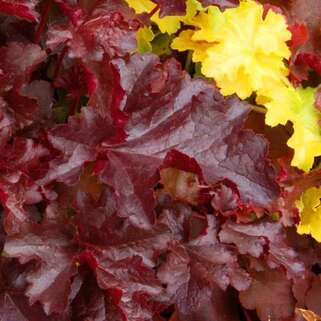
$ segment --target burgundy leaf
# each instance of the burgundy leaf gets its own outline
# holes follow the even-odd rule
[[[56,87],[61,87],[67,90],[68,94],[72,96],[72,98],[79,100],[82,96],[86,96],[90,97],[91,95],[95,93],[97,85],[97,81],[95,76],[82,62],[76,63],[62,74],[55,82]]]
[[[16,88],[20,88],[22,84],[26,83],[31,78],[31,74],[38,65],[46,59],[46,54],[39,46],[32,44],[25,44],[14,42],[10,42],[7,46],[0,49],[0,67],[1,71],[0,80],[0,84],[1,92],[10,90],[14,85]]]
[[[319,268],[321,265],[321,250],[320,244],[313,239],[309,236],[305,235],[298,235],[293,227],[292,229],[287,229],[287,235],[288,241],[292,248],[297,252],[299,257],[301,261],[303,261],[307,269],[304,274],[302,274],[300,278],[293,279],[293,293],[297,302],[297,306],[307,308],[313,310],[318,311],[319,302],[318,299],[318,291],[321,289],[320,285],[319,272]]]
[[[212,5],[219,6],[219,7],[224,9],[225,8],[234,7],[238,5],[239,5],[239,0],[201,0],[202,5],[205,7]]]
[[[197,315],[203,320],[209,320],[210,313],[214,313],[221,320],[229,320],[219,315],[219,311],[229,310],[227,306],[222,306],[216,305],[215,299],[217,295],[221,299],[226,295],[221,292],[226,289],[231,284],[239,290],[248,288],[250,284],[250,280],[246,272],[238,266],[237,258],[233,254],[228,248],[218,242],[217,238],[218,222],[212,217],[208,217],[208,226],[206,234],[195,239],[184,245],[170,248],[170,252],[165,263],[161,266],[158,272],[158,276],[165,285],[168,296],[178,305],[180,315],[188,320],[192,320],[193,315]],[[232,320],[237,320],[236,315],[233,316],[233,308],[228,314]],[[212,295],[214,303],[210,303]]]
[[[166,194],[162,193],[157,193],[158,199],[157,197],[158,202],[157,211],[159,214],[158,222],[165,225],[171,232],[173,238],[178,241],[184,242],[188,242],[188,241],[206,233],[208,227],[208,223],[206,217],[200,216],[192,209],[191,205],[184,202],[179,202],[176,200],[174,200]],[[196,229],[199,233],[195,235],[194,230],[193,222],[193,218],[201,218],[195,222],[199,223],[203,222],[201,230]]]
[[[52,160],[49,165],[49,170],[46,175],[36,182],[41,185],[46,185],[55,180],[63,182],[74,183],[79,177],[80,171],[85,163],[93,161],[96,159],[96,152],[95,148],[98,143],[104,139],[112,135],[113,130],[108,120],[104,119],[92,109],[88,107],[82,109],[81,117],[69,117],[69,124],[58,125],[51,130],[48,134],[48,139],[54,148],[61,152],[61,156]]]
[[[185,15],[186,13],[186,4],[185,0],[178,0],[174,2],[170,0],[152,0],[156,3],[157,3],[160,9],[160,17],[169,16],[174,16]]]
[[[0,3],[0,13],[12,16],[32,22],[37,22],[38,20],[38,14],[35,10],[36,5],[38,4],[39,0],[1,0]]]
[[[47,41],[47,46],[52,49],[53,49],[62,44],[67,43],[69,48],[69,56],[73,58],[80,58],[85,61],[102,61],[106,53],[109,57],[120,56],[134,52],[136,47],[135,31],[130,29],[130,27],[120,13],[112,13],[103,15],[90,19],[78,27],[67,25],[58,24],[52,25],[49,31],[49,37]]]
[[[83,20],[85,14],[83,8],[79,7],[79,5],[76,1],[72,0],[54,0],[55,2],[59,7],[62,12],[70,19],[73,24],[73,25],[77,26],[81,24]]]
[[[228,217],[235,212],[235,209],[237,212],[240,205],[240,195],[236,185],[228,180],[223,180],[215,185],[211,192],[212,196],[211,204],[214,209],[219,212],[223,214],[227,214]]]
[[[175,168],[186,172],[190,172],[198,175],[198,176],[202,181],[203,179],[203,174],[201,169],[195,159],[191,158],[186,155],[175,150],[170,150],[172,151],[168,152],[165,158],[161,167],[161,169],[171,168]]]
[[[125,222],[109,230],[105,229],[106,236],[102,243],[98,246],[91,247],[88,243],[88,251],[83,257],[88,263],[96,275],[99,287],[105,289],[111,300],[108,304],[109,309],[115,309],[114,313],[123,316],[124,320],[151,320],[153,314],[158,314],[166,305],[166,300],[162,299],[163,293],[163,289],[159,281],[156,277],[155,271],[158,253],[165,251],[170,240],[170,235],[164,227],[151,230],[146,230],[138,229]],[[103,225],[100,229],[104,229]]]
[[[289,26],[289,30],[291,31],[292,35],[292,39],[291,39],[289,44],[291,48],[293,51],[295,50],[306,43],[308,41],[309,37],[309,32],[305,24],[301,23],[294,23]]]
[[[89,247],[95,250],[100,249],[97,254],[107,260],[120,260],[130,258],[138,255],[143,258],[144,264],[150,267],[154,267],[158,256],[154,253],[159,253],[167,248],[168,243],[172,238],[170,231],[164,224],[160,224],[149,229],[144,229],[130,224],[129,219],[120,217],[115,215],[118,209],[117,202],[117,195],[109,188],[105,188],[97,200],[93,199],[88,193],[78,192],[74,205],[76,213],[75,222],[79,230],[79,236]]]
[[[24,296],[23,292],[28,284],[26,279],[31,267],[31,265],[20,266],[17,261],[2,256],[0,263],[0,317],[5,320],[42,321],[48,320],[49,321],[68,321],[68,314],[59,314],[46,315],[39,303],[37,303],[30,305],[26,296]]]
[[[255,309],[261,321],[277,321],[287,317],[291,317],[293,314],[295,302],[291,290],[291,284],[282,271],[274,270],[265,270],[261,272],[253,272],[252,275],[253,279],[251,287],[247,290],[240,292],[240,300],[243,306],[248,309]]]
[[[8,104],[8,109],[14,114],[16,121],[16,129],[20,130],[33,124],[36,119],[40,117],[40,113],[39,106],[36,99],[25,96],[20,95],[17,91],[11,90],[5,97]]]
[[[3,196],[2,203],[5,210],[4,222],[7,233],[15,233],[24,228],[24,224],[32,220],[33,212],[29,205],[34,204],[42,200],[42,196],[36,184],[34,183],[36,179],[42,177],[47,170],[47,163],[44,159],[49,155],[49,151],[43,146],[30,139],[16,138],[10,146],[3,153],[0,165],[1,170],[0,181],[0,189]],[[41,160],[43,165],[38,165]]]
[[[243,201],[251,201],[266,207],[278,194],[278,189],[273,178],[275,174],[273,169],[265,159],[266,151],[266,142],[260,137],[249,131],[241,129],[249,110],[248,105],[234,97],[224,98],[215,90],[211,84],[199,79],[191,80],[189,76],[181,70],[178,64],[172,59],[161,65],[156,57],[151,55],[143,56],[136,55],[127,63],[121,59],[114,62],[121,73],[121,84],[126,94],[122,102],[122,110],[129,115],[129,120],[125,130],[128,136],[127,142],[117,147],[119,151],[163,158],[169,150],[174,148],[195,159],[202,169],[206,183],[214,183],[224,178],[228,178],[238,186]]]
[[[6,145],[10,138],[13,134],[15,130],[15,121],[14,117],[10,111],[11,110],[8,110],[7,104],[1,97],[0,102],[0,150],[2,150]]]
[[[113,129],[108,120],[101,117],[93,108],[87,107],[81,108],[81,115],[69,117],[68,124],[57,125],[48,132],[49,140],[53,147],[65,154],[70,155],[74,151],[77,146],[81,145],[93,148],[105,139],[111,137],[113,133]]]
[[[198,269],[196,261],[193,265],[185,249],[181,248],[175,248],[169,255],[165,264],[159,270],[159,277],[167,286],[167,291],[177,305],[179,320],[186,320],[191,321],[197,319],[201,321],[209,321],[214,319],[221,321],[234,321],[239,320],[237,312],[233,306],[233,299],[229,293],[222,290],[215,284],[206,279],[206,275],[202,275]]]
[[[137,259],[142,260],[141,264],[147,268],[152,268],[156,266],[157,254],[166,250],[169,242],[171,241],[171,236],[168,230],[161,226],[150,230],[139,229],[125,222],[122,227],[121,225],[118,231],[113,230],[109,231],[109,240],[105,241],[105,245],[103,249],[97,252],[97,262],[106,262],[107,265],[115,262],[132,259],[135,257]]]
[[[42,159],[49,154],[49,151],[43,146],[30,139],[21,138],[17,137],[6,151],[3,153],[2,158],[0,165],[2,170],[2,179],[12,183],[16,183],[19,178],[24,175],[28,174],[35,178],[41,175],[41,168],[38,163]]]
[[[114,215],[117,209],[114,194],[111,189],[105,188],[98,199],[95,199],[85,192],[78,192],[76,195],[75,200],[73,200],[76,213],[76,217],[75,217],[81,238],[85,241],[89,243],[101,245],[102,244],[107,244],[110,239],[110,235],[114,235],[115,230],[124,223],[124,220]],[[74,197],[73,193],[71,197]]]
[[[153,314],[159,312],[158,309],[161,309],[161,302],[157,302],[156,298],[161,299],[163,289],[153,270],[145,265],[142,261],[142,258],[138,256],[134,256],[126,259],[121,259],[117,261],[103,258],[99,260],[100,263],[96,271],[98,283],[101,288],[108,289],[112,294],[117,295],[114,299],[119,301],[117,305],[125,317],[125,320],[131,320],[135,321],[144,320],[151,320]]]
[[[321,314],[321,303],[320,299],[321,287],[321,281],[320,277],[314,277],[313,280],[311,287],[308,291],[306,295],[305,302],[307,308],[313,311],[319,315]]]
[[[21,91],[21,95],[31,98],[36,100],[39,107],[39,116],[46,119],[50,118],[52,109],[51,109],[53,102],[53,91],[49,82],[42,80],[35,80],[23,87]]]
[[[109,308],[107,305],[107,294],[102,290],[98,287],[95,281],[92,277],[88,276],[80,290],[77,296],[73,302],[73,316],[75,321],[80,321],[88,319],[88,320],[97,321],[107,320],[107,316],[109,313]]]
[[[103,182],[113,187],[113,188],[116,193],[116,199],[119,215],[123,217],[129,217],[130,221],[135,225],[147,228],[154,224],[155,220],[154,207],[155,209],[155,201],[153,193],[153,189],[158,181],[158,176],[156,171],[158,160],[152,157],[148,157],[140,155],[130,154],[115,152],[109,152],[108,157],[109,163],[107,168],[103,174]]]
[[[224,224],[223,228],[219,235],[222,242],[227,243],[232,243],[236,245],[238,249],[241,254],[249,254],[257,258],[264,254],[264,247],[268,245],[265,237],[263,235],[258,237],[244,237],[244,233],[240,233],[238,230],[233,230],[233,225],[237,229],[238,225],[232,223]],[[232,225],[231,227],[228,225]],[[247,226],[244,227],[247,228]]]
[[[95,154],[92,148],[79,144],[72,150],[71,154],[67,154],[63,157],[52,160],[49,164],[49,169],[45,176],[35,182],[40,186],[44,186],[54,181],[63,182],[67,184],[72,184],[78,181],[81,170],[86,163],[91,162],[95,160]]]
[[[16,130],[20,130],[25,128],[44,118],[49,118],[50,114],[50,109],[52,102],[52,94],[48,83],[44,81],[34,81],[28,85],[32,70],[46,57],[38,46],[21,47],[16,43],[12,43],[8,48],[1,48],[3,61],[0,62],[3,74],[0,86],[3,93],[2,107],[1,108],[3,116],[1,116],[4,128],[3,131],[4,139],[8,139]],[[24,49],[27,55],[35,55],[29,58],[29,62],[22,64],[17,56],[17,61],[11,60],[11,52],[15,54],[21,53]],[[40,89],[42,93],[34,92]],[[25,86],[21,87],[24,82]]]
[[[31,305],[38,301],[42,303],[44,310],[48,315],[54,312],[59,313],[63,313],[67,306],[71,288],[71,278],[76,274],[77,270],[76,263],[73,258],[76,253],[76,249],[72,245],[68,231],[64,232],[62,228],[49,222],[43,222],[41,226],[36,226],[25,234],[13,236],[7,239],[4,249],[7,256],[13,258],[18,258],[20,263],[23,264],[33,261],[37,264],[37,267],[28,273],[26,280],[29,284],[26,293]]]
[[[219,235],[222,242],[231,243],[235,244],[241,254],[249,254],[257,258],[263,255],[266,248],[268,256],[267,259],[269,265],[273,268],[276,266],[282,266],[286,269],[288,273],[294,277],[299,277],[304,273],[305,269],[304,263],[300,259],[297,253],[290,246],[287,241],[286,235],[282,229],[282,226],[278,223],[262,222],[255,224],[239,224],[228,222],[223,225],[223,228]]]
[[[240,268],[236,257],[233,252],[228,249],[224,244],[219,244],[217,237],[218,229],[218,222],[213,217],[209,216],[207,217],[208,223],[208,227],[205,235],[202,235],[195,239],[189,242],[187,248],[190,256],[194,263],[199,262],[198,268],[201,274],[205,275],[225,290],[230,284],[239,291],[247,288],[250,284],[250,280],[246,272]]]
[[[97,18],[87,22],[86,24],[81,26],[74,35],[71,41],[71,51],[70,55],[73,57],[77,57],[81,58],[85,57],[94,60],[102,60],[105,53],[112,57],[116,55],[123,55],[134,51],[136,47],[136,43],[134,35],[134,31],[129,30],[129,26],[124,23],[121,16],[114,14],[115,15]]]
[[[112,119],[112,112],[114,108],[118,108],[119,101],[123,96],[122,92],[118,90],[120,86],[118,76],[114,71],[110,62],[111,61],[107,58],[105,56],[102,62],[90,62],[88,65],[95,76],[97,80],[97,90],[91,96],[89,100],[88,104],[96,109],[103,117],[107,118],[116,125],[117,119]]]
[[[125,20],[129,22],[132,26],[136,24],[138,18],[133,9],[129,8],[127,2],[124,0],[103,0],[101,1],[81,1],[79,4],[80,8],[87,14],[86,18],[88,19],[92,17],[96,17],[108,14],[120,13],[124,16]],[[68,0],[69,3],[73,3],[73,0]]]
[[[297,234],[295,228],[291,228],[286,230],[288,244],[296,251],[300,260],[307,266],[310,271],[314,271],[314,267],[317,267],[317,274],[318,272],[318,265],[321,265],[321,245],[317,242],[311,237],[307,235],[301,235]]]
[[[12,293],[0,293],[0,316],[3,320],[10,321],[68,321],[68,317],[63,315],[56,315],[48,316],[44,313],[39,305],[33,305],[32,307],[28,304],[28,300],[23,296]]]

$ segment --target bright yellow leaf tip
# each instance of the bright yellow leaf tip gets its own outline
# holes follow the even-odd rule
[[[302,235],[303,234],[309,234],[315,239],[319,242],[321,242],[321,200],[320,202],[321,194],[321,188],[313,187],[304,192],[297,204],[300,210],[301,221],[297,228],[297,232]]]
[[[281,82],[287,82],[288,69],[283,61],[290,58],[290,51],[286,43],[291,37],[285,19],[282,15],[269,10],[267,14],[263,19],[263,6],[251,0],[241,1],[239,7],[228,9],[222,12],[216,7],[212,6],[205,12],[200,12],[190,23],[197,29],[188,31],[193,34],[187,39],[185,30],[172,42],[172,48],[180,51],[189,50],[194,50],[193,61],[202,63],[202,73],[206,76],[215,80],[223,95],[237,94],[242,99],[248,98],[252,93],[264,88],[273,88]],[[204,50],[206,48],[201,57],[200,52]]]
[[[126,0],[127,4],[132,8],[134,9],[137,14],[146,13],[148,13],[152,11],[156,6],[152,1],[148,0]]]
[[[182,23],[188,24],[195,15],[196,15],[197,11],[203,8],[197,0],[186,0],[186,16],[168,16],[160,18],[159,15],[159,10],[155,12],[153,16],[151,17],[151,21],[157,24],[159,28],[162,33],[174,34],[176,32],[180,29]],[[156,4],[149,0],[126,0],[129,6],[134,9],[136,13],[140,14],[141,13],[149,13],[156,8]]]
[[[293,148],[294,154],[291,165],[299,168],[305,171],[309,171],[313,167],[314,157],[321,155],[321,129],[320,127],[321,113],[314,107],[316,88],[299,88],[295,89],[290,85],[283,85],[281,83],[279,87],[271,90],[258,91],[257,102],[267,108],[265,123],[271,126],[275,126],[279,124],[285,125],[288,121],[292,121],[294,133],[287,143],[289,147]]]

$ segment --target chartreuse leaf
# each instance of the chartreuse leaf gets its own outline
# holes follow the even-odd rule
[[[192,39],[194,32],[193,30],[185,30],[180,33],[179,37],[175,38],[173,42],[171,47],[174,49],[181,51],[192,50],[193,52],[192,60],[196,63],[199,62],[203,62],[206,58],[207,60],[207,51],[211,46],[211,44],[205,41],[199,42],[194,42]]]
[[[153,10],[156,6],[156,4],[149,0],[126,0],[126,1],[130,7],[134,9],[137,14],[140,14],[146,12],[148,13]]]
[[[147,53],[152,51],[152,46],[151,42],[154,38],[155,37],[153,32],[151,28],[146,26],[141,28],[137,31],[136,37],[137,43],[137,48],[140,53]]]
[[[172,52],[170,45],[172,40],[173,36],[166,33],[154,33],[151,27],[146,26],[139,29],[136,34],[137,48],[139,53],[148,53],[152,52],[160,56],[169,56]]]
[[[236,94],[243,99],[250,97],[252,93],[260,89],[277,87],[280,81],[285,81],[289,72],[283,60],[290,58],[290,51],[286,43],[291,37],[284,16],[269,10],[265,17],[263,6],[252,0],[241,1],[240,6],[221,12],[217,7],[211,6],[205,12],[201,12],[189,22],[194,28],[182,32],[172,43],[172,48],[181,51],[194,50],[193,62],[202,62],[202,73],[206,76],[215,80],[223,95],[229,95]]]
[[[305,191],[301,197],[301,199],[296,203],[300,210],[301,221],[297,228],[297,232],[300,234],[309,234],[315,239],[319,242],[321,242],[321,200],[320,202],[321,196],[321,188],[314,187]]]
[[[173,36],[174,35],[171,35],[159,33],[153,40],[152,43],[152,52],[157,55],[160,56],[168,56],[172,54],[172,51],[170,46]]]
[[[295,89],[290,85],[279,84],[281,85],[274,90],[264,90],[258,93],[257,102],[264,105],[267,109],[266,118],[266,124],[273,126],[280,124],[285,125],[288,121],[292,121],[294,132],[292,136],[288,141],[288,146],[294,149],[294,156],[291,164],[305,171],[309,171],[313,167],[314,157],[321,155],[321,132],[319,123],[321,119],[321,113],[314,107],[316,89],[312,88],[299,88]]]

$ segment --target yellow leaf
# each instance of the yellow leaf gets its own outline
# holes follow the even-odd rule
[[[297,232],[300,234],[309,234],[315,239],[319,242],[321,242],[321,204],[320,200],[321,196],[321,188],[314,187],[305,191],[301,197],[301,198],[297,203],[298,208],[300,209],[300,213],[301,221],[297,228]]]
[[[215,42],[217,34],[223,26],[225,21],[225,17],[219,9],[218,7],[214,6],[209,6],[207,12],[200,12],[192,21],[193,25],[198,28],[193,33],[192,41],[198,41]]]
[[[152,11],[156,6],[156,4],[149,0],[126,0],[126,1],[128,5],[129,6],[134,9],[137,14],[146,13],[148,13]]]
[[[146,26],[139,29],[136,34],[137,46],[139,52],[142,53],[147,53],[152,51],[152,47],[151,42],[154,38],[154,34],[150,27],[149,27]]]
[[[272,88],[278,83],[287,81],[288,69],[284,63],[290,56],[290,51],[286,43],[291,37],[285,19],[282,15],[269,10],[265,18],[263,18],[263,6],[251,0],[241,1],[240,6],[220,12],[217,7],[210,7],[205,11],[199,13],[190,23],[195,27],[189,30],[192,44],[188,45],[189,49],[195,50],[193,60],[202,62],[202,73],[206,76],[215,80],[223,95],[237,94],[242,99],[248,98],[255,91],[268,87]],[[186,31],[183,31],[173,43],[173,48],[182,51],[186,51]],[[206,48],[200,57],[201,47]]]
[[[194,33],[192,30],[187,30],[181,32],[179,37],[175,38],[171,45],[172,48],[175,49],[182,51],[191,50],[193,51],[193,55],[192,58],[193,62],[202,62],[207,56],[207,52],[206,54],[207,49],[212,45],[204,41],[202,42],[195,42],[191,39]]]
[[[265,89],[258,92],[257,103],[264,105],[267,109],[265,123],[273,127],[279,124],[285,125],[288,121],[292,121],[294,133],[287,143],[289,147],[293,148],[294,154],[291,165],[299,168],[305,171],[309,171],[312,167],[314,162],[314,157],[321,155],[321,132],[320,127],[321,113],[314,107],[316,89],[312,88],[294,88],[289,84],[280,84],[271,89]]]

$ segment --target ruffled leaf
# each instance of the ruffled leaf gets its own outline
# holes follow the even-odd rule
[[[290,58],[290,51],[285,42],[291,39],[291,35],[287,28],[286,22],[283,16],[270,10],[263,18],[263,6],[259,5],[253,1],[243,1],[238,8],[227,9],[223,14],[217,7],[209,7],[207,11],[200,13],[190,22],[197,30],[189,30],[191,36],[187,37],[186,30],[173,41],[172,48],[182,51],[187,49],[194,50],[193,61],[202,63],[202,72],[206,77],[214,78],[223,95],[230,95],[236,93],[241,99],[248,98],[254,92],[260,89],[270,87],[274,89],[280,82],[285,81],[288,71],[283,60]]]

